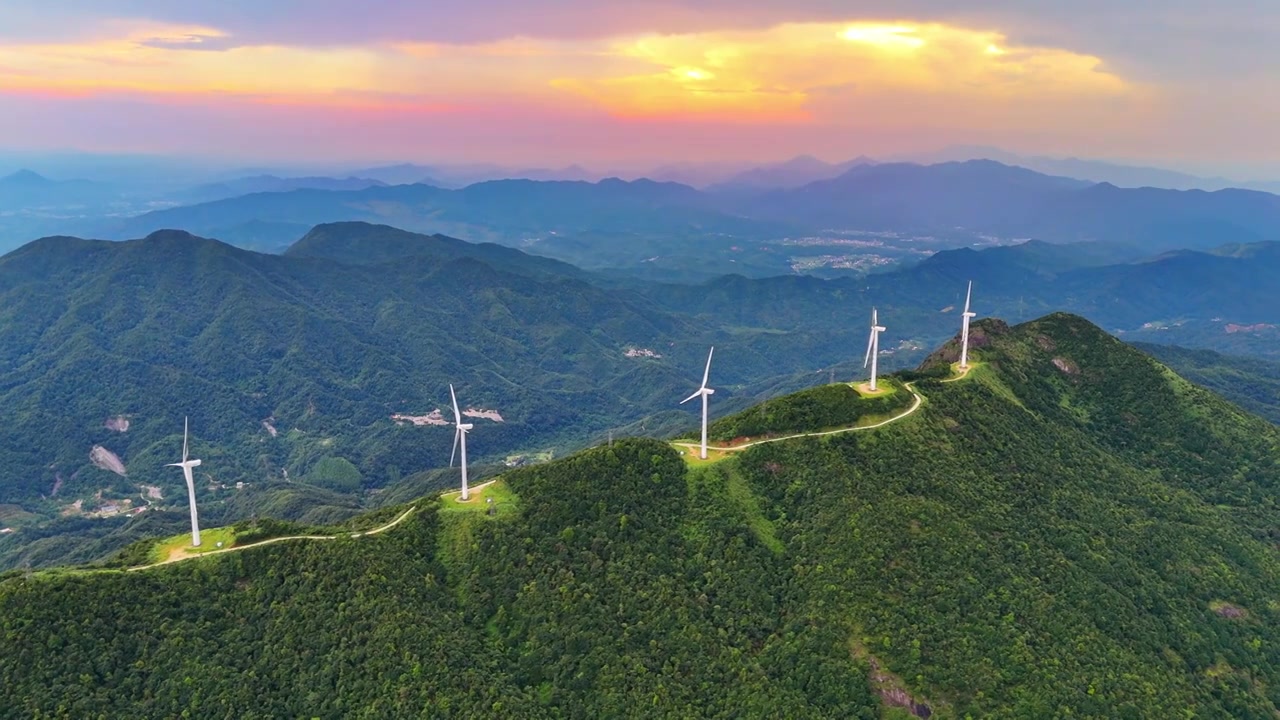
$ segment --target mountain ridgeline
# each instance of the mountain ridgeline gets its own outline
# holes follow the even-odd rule
[[[164,468],[181,446],[182,417],[191,417],[202,516],[228,524],[258,513],[310,524],[336,522],[359,511],[457,482],[447,473],[450,439],[447,385],[452,382],[473,419],[472,457],[487,466],[559,455],[612,435],[668,436],[695,427],[695,415],[676,405],[696,381],[708,345],[716,345],[714,417],[711,438],[722,441],[853,422],[848,412],[889,413],[843,402],[853,388],[822,385],[784,405],[753,403],[829,381],[861,379],[862,324],[874,300],[888,325],[881,361],[887,370],[918,363],[930,347],[954,335],[965,281],[974,279],[980,313],[1019,315],[1045,307],[1077,308],[1097,322],[1130,338],[1215,345],[1237,352],[1275,352],[1277,244],[1233,246],[1210,253],[1175,253],[1144,263],[1117,263],[1106,247],[1039,243],[941,253],[914,267],[857,281],[794,276],[759,279],[729,276],[695,286],[617,280],[506,246],[422,235],[363,222],[316,226],[282,255],[262,255],[172,230],[121,243],[54,237],[36,241],[0,259],[0,398],[11,411],[0,450],[0,568],[92,561],[137,538],[180,529],[185,492],[180,475]],[[1194,355],[1174,353],[1167,362],[1257,412],[1278,408],[1266,362],[1241,360],[1216,381]],[[891,405],[911,400],[902,392],[882,401]]]
[[[447,387],[451,382],[476,429],[470,438],[472,459],[487,465],[557,455],[634,424],[636,433],[669,434],[687,427],[691,414],[676,405],[713,343],[726,362],[717,367],[718,410],[745,407],[762,388],[846,359],[858,329],[793,329],[754,322],[734,329],[663,309],[633,290],[608,287],[577,268],[501,245],[471,243],[359,223],[318,226],[283,255],[259,254],[173,230],[125,243],[46,237],[0,258],[0,397],[10,412],[0,450],[0,530],[0,568],[88,560],[87,549],[112,536],[124,542],[139,535],[115,526],[145,507],[147,512],[180,511],[186,495],[180,474],[167,467],[181,447],[183,418],[189,416],[202,514],[230,522],[262,512],[308,523],[333,522],[403,492],[404,480],[426,492],[418,473],[448,466],[451,434]],[[91,531],[95,543],[64,543],[40,523],[51,520],[69,536]]]
[[[291,192],[257,193],[212,202],[151,212],[97,229],[104,236],[128,238],[175,226],[212,237],[251,222],[265,222],[284,228],[350,220],[391,223],[411,230],[514,243],[541,238],[554,248],[557,240],[571,237],[590,244],[605,244],[623,237],[650,247],[663,237],[706,244],[721,236],[735,236],[733,244],[756,239],[775,240],[833,229],[889,232],[946,233],[961,227],[980,233],[1062,242],[1095,241],[1132,247],[1147,253],[1183,248],[1203,249],[1230,242],[1280,241],[1280,196],[1251,190],[1185,191],[1150,188],[1130,188],[1048,175],[986,159],[933,164],[855,162],[832,169],[837,175],[782,189],[729,183],[730,192],[704,192],[677,183],[609,178],[596,183],[505,180],[482,182],[454,191],[423,184],[343,190],[298,189]]]
[[[887,717],[1270,718],[1279,706],[1280,566],[1273,533],[1280,524],[1280,430],[1196,386],[1077,316],[1057,314],[1012,327],[991,318],[974,323],[973,367],[964,377],[950,377],[957,347],[947,343],[918,371],[890,381],[894,397],[906,395],[905,380],[925,399],[918,411],[877,427],[761,444],[704,464],[657,440],[625,439],[547,464],[505,472],[496,485],[497,513],[441,495],[420,499],[403,522],[376,536],[287,542],[139,571],[12,571],[0,584],[0,707],[13,717],[99,716],[327,717]],[[802,396],[772,400],[774,417],[824,404]],[[868,401],[836,386],[851,405]]]

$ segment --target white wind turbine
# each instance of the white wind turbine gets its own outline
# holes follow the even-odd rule
[[[166,466],[178,467],[182,468],[188,491],[192,532],[192,546],[199,547],[201,543],[197,514],[193,473],[193,468],[201,465],[201,459],[188,459],[188,420],[184,417],[184,439],[181,463],[167,464]]]
[[[879,334],[887,329],[877,324],[877,310],[873,308],[871,329],[866,357],[864,360],[864,369],[869,363],[871,370],[869,388],[873,392],[877,390],[877,373],[878,343]]]
[[[967,369],[967,355],[969,335],[970,321],[977,314],[970,311],[970,302],[972,286],[972,281],[969,281],[964,310],[962,317],[962,348],[959,366],[961,370]]]
[[[714,347],[712,347],[709,353],[702,383],[698,390],[679,404],[683,404],[700,396],[702,397],[701,451],[700,456],[702,460],[707,458],[708,399],[715,391],[708,387],[709,373]]]
[[[454,446],[451,454],[450,467],[453,466],[454,457],[460,446],[461,472],[461,501],[469,501],[469,495],[467,471],[466,443],[465,439],[467,431],[473,428],[473,423],[462,423],[462,416],[459,411],[453,387],[450,383],[450,389],[453,412],[454,412],[456,429]]]

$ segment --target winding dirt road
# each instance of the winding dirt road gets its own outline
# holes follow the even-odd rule
[[[409,508],[395,519],[385,525],[366,531],[351,533],[347,535],[308,535],[286,536],[272,538],[259,542],[201,553],[184,555],[167,559],[160,562],[148,565],[126,568],[128,572],[140,571],[183,561],[250,549],[274,543],[298,540],[333,540],[343,537],[357,538],[381,533],[401,523],[415,510],[416,506]]]
[[[773,438],[769,438],[731,446],[719,446],[707,444],[708,451],[727,452],[737,452],[752,447],[764,444],[808,437],[819,437],[875,429],[900,420],[914,413],[922,404],[923,398],[915,389],[912,383],[905,383],[904,387],[911,392],[914,402],[907,410],[900,414],[880,422],[864,426],[855,426],[826,431],[801,433]],[[695,442],[679,442],[671,444],[681,447],[700,450],[702,444]]]
[[[142,565],[124,570],[134,574],[139,570],[146,570],[189,560],[216,555],[226,552],[238,552],[253,547],[258,547],[277,542],[300,541],[329,541],[343,537],[356,537],[375,536],[399,525],[418,508],[416,504],[382,527],[342,536],[288,536],[268,539],[264,541],[234,546],[213,551],[175,557],[148,565]],[[797,438],[835,436],[842,433],[853,433],[880,428],[905,418],[920,409],[920,405],[924,404],[924,399],[911,383],[905,383],[903,387],[909,390],[914,399],[910,407],[897,416],[868,425],[857,425],[853,427],[810,433],[798,433],[780,437],[763,439],[731,446],[720,446],[708,445],[706,449],[720,452],[737,452],[769,442],[781,442]],[[671,445],[689,448],[701,448],[700,442],[676,442]],[[471,492],[478,492],[498,481],[494,479],[471,488]],[[460,495],[461,491],[446,492],[442,497]],[[951,378],[960,380],[965,374],[961,374],[959,378]]]

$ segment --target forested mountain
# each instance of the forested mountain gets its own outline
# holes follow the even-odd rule
[[[1280,430],[1197,387],[1078,317],[1059,314],[1011,328],[995,319],[975,323],[975,368],[965,378],[941,380],[957,348],[949,343],[895,392],[922,394],[920,410],[876,429],[760,445],[709,463],[690,462],[658,440],[624,440],[545,465],[509,471],[491,489],[497,513],[447,497],[421,499],[404,521],[378,535],[322,541],[294,540],[136,572],[14,571],[0,585],[0,704],[11,716],[246,717],[863,717],[1274,717],[1280,697],[1280,667],[1270,650],[1280,640],[1274,598],[1280,591],[1280,562],[1273,547],[1280,487]]]
[[[1148,343],[1134,343],[1136,347],[1171,367],[1181,376],[1218,394],[1251,412],[1280,425],[1280,362],[1269,359],[1228,355],[1205,349],[1194,349]]]
[[[10,548],[46,537],[38,522],[65,515],[68,530],[87,530],[71,521],[101,515],[121,517],[145,507],[178,509],[185,496],[179,474],[164,466],[179,452],[183,417],[190,417],[193,453],[205,461],[199,472],[201,502],[211,508],[232,501],[242,514],[286,508],[290,519],[347,515],[402,477],[449,463],[448,384],[455,384],[464,410],[473,413],[472,458],[487,464],[564,452],[614,429],[656,434],[680,429],[692,416],[676,404],[702,367],[708,345],[719,346],[718,409],[741,407],[754,394],[782,380],[851,360],[859,329],[840,331],[706,324],[660,309],[631,290],[602,288],[584,281],[579,269],[509,248],[411,234],[385,227],[319,226],[286,255],[262,255],[175,231],[159,232],[138,241],[112,242],[53,237],[34,242],[0,259],[0,397],[10,413],[0,450],[0,527],[19,531],[0,535],[0,564]],[[41,554],[34,563],[57,561],[56,555]]]
[[[882,341],[881,368],[903,368],[955,333],[965,282],[973,278],[979,314],[1025,315],[1047,307],[1077,309],[1126,338],[1219,345],[1224,337],[1260,354],[1280,348],[1265,335],[1277,323],[1274,246],[1237,246],[1209,255],[1179,253],[1147,263],[1110,265],[1112,254],[1099,248],[1030,243],[1013,247],[945,252],[911,269],[855,281],[793,276],[765,279],[729,276],[703,285],[671,285],[605,277],[501,245],[472,243],[360,223],[319,225],[281,256],[255,254],[173,231],[123,243],[47,238],[0,259],[0,397],[12,411],[0,455],[0,531],[0,567],[92,559],[150,530],[121,521],[142,509],[179,511],[183,496],[180,473],[169,472],[183,416],[191,416],[195,451],[203,460],[200,497],[210,517],[230,522],[259,512],[311,523],[337,520],[396,495],[454,480],[405,478],[448,463],[447,383],[455,383],[463,403],[479,417],[471,454],[484,464],[552,457],[613,433],[664,434],[690,427],[694,415],[674,403],[692,390],[709,344],[717,346],[715,416],[731,413],[759,400],[837,379],[861,378],[866,319],[873,303],[889,328]],[[1260,398],[1266,384],[1245,393]]]

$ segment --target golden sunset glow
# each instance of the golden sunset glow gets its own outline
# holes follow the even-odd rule
[[[838,34],[843,39],[851,42],[868,44],[883,49],[915,49],[924,46],[927,41],[916,35],[916,29],[910,26],[896,25],[875,25],[861,24],[848,27]]]
[[[1010,99],[1079,98],[1122,95],[1130,89],[1122,79],[1101,69],[1101,59],[1060,49],[1012,46],[1002,34],[935,24],[818,23],[782,25],[762,31],[653,36],[615,41],[607,50],[611,56],[635,59],[651,66],[654,72],[605,77],[557,79],[552,85],[582,95],[620,116],[731,115],[743,120],[807,119],[844,95],[864,101],[884,94],[900,100],[905,92],[985,105]]]
[[[1064,49],[1014,46],[1001,33],[939,23],[786,23],[762,30],[621,37],[604,41],[547,41],[520,37],[483,44],[397,43],[342,47],[242,45],[216,27],[113,23],[96,39],[73,44],[0,45],[0,89],[54,93],[119,92],[166,94],[215,93],[241,95],[269,102],[348,103],[353,95],[402,97],[386,105],[445,104],[487,94],[514,94],[547,102],[581,101],[621,117],[706,117],[748,122],[803,122],[847,95],[865,101],[878,95],[929,94],[954,98],[957,102],[990,103],[1005,98],[1110,96],[1127,92],[1126,82],[1102,69],[1100,59]]]

